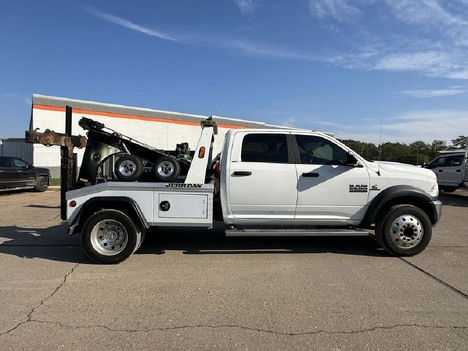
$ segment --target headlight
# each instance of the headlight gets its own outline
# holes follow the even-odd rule
[[[437,199],[437,198],[439,194],[439,189],[437,181],[432,187],[428,193],[429,194],[431,198],[436,199]]]

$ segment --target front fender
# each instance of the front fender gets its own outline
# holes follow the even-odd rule
[[[440,213],[440,202],[434,200],[423,190],[417,187],[409,185],[397,185],[385,189],[374,198],[368,207],[362,223],[362,227],[371,227],[381,213],[387,209],[393,206],[405,204],[416,206],[425,212],[431,220],[432,224],[435,225],[439,219]]]

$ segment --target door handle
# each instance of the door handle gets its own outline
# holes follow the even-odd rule
[[[235,176],[248,176],[252,175],[252,172],[250,171],[236,171],[232,174]]]
[[[438,172],[443,172],[443,170],[438,170]]]
[[[460,172],[461,174],[461,170],[459,169],[457,170],[456,171],[456,172]]]
[[[311,173],[302,173],[302,176],[305,177],[319,177],[319,173],[315,173],[313,172]]]

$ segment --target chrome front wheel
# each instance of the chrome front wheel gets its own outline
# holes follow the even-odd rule
[[[429,218],[425,212],[419,208],[411,205],[401,205],[390,208],[377,219],[375,231],[378,242],[386,251],[394,255],[401,256],[410,256],[415,255],[423,251],[428,245],[431,239],[432,233],[432,224]]]
[[[424,236],[424,227],[419,218],[415,216],[409,214],[405,214],[400,216],[394,220],[391,224],[390,231],[390,237],[392,244],[402,249],[405,249],[417,246],[421,241]]]

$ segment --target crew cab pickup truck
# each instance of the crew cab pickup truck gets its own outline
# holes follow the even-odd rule
[[[437,157],[427,165],[423,166],[432,170],[436,175],[438,181],[439,189],[446,192],[453,192],[463,186],[464,172],[468,167],[465,156],[465,150],[462,151],[444,154]]]
[[[6,191],[30,189],[41,192],[46,191],[49,185],[50,177],[50,171],[46,168],[35,167],[22,159],[17,157],[7,156],[0,156],[0,192]]]
[[[67,219],[70,234],[81,233],[83,249],[90,258],[99,263],[113,264],[123,261],[139,248],[149,227],[178,226],[212,228],[214,220],[226,223],[226,236],[340,236],[375,235],[380,245],[391,255],[408,256],[422,252],[431,240],[432,228],[440,219],[442,203],[438,200],[438,186],[435,174],[427,169],[395,163],[367,161],[331,136],[322,133],[298,130],[260,129],[231,130],[226,135],[219,161],[212,162],[211,153],[216,125],[204,124],[187,176],[176,181],[163,183],[108,181],[69,191],[66,195]]]

